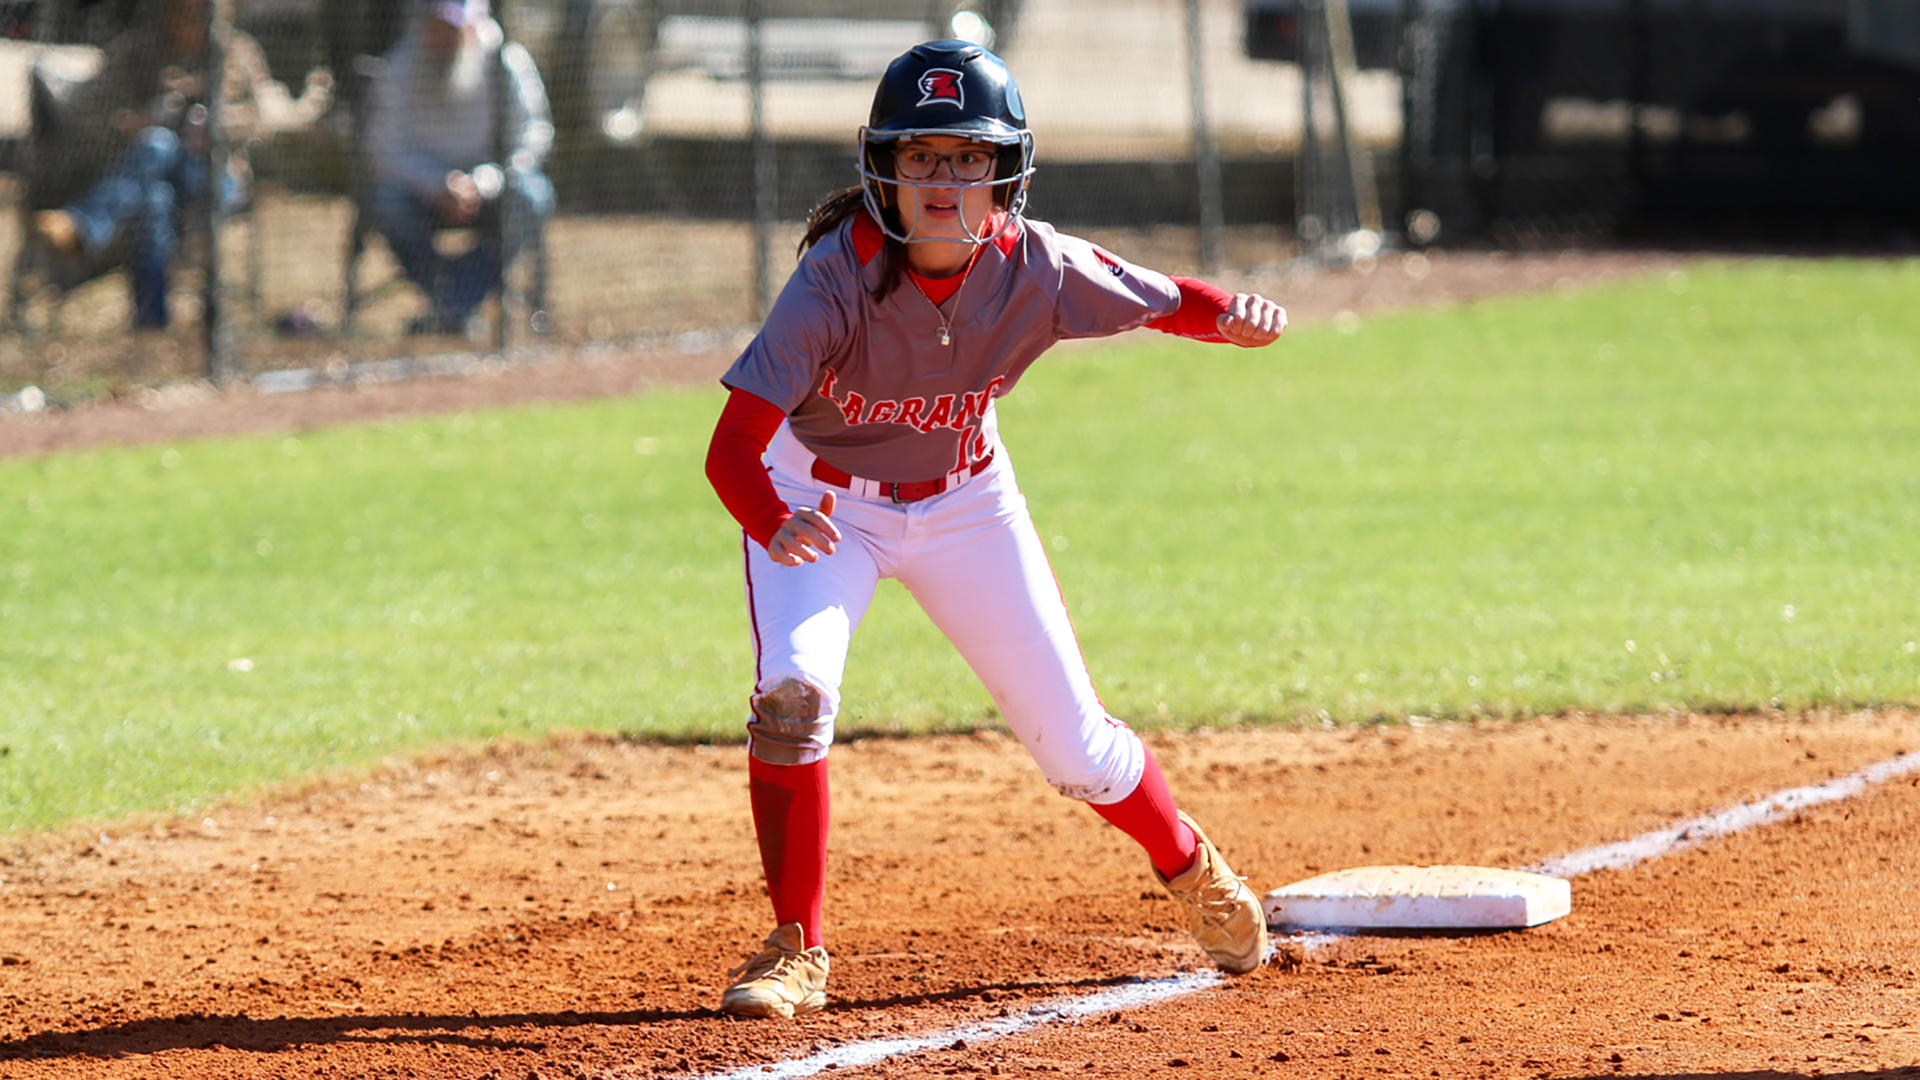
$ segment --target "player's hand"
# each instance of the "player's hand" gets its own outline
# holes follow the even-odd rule
[[[176,94],[183,98],[189,99],[200,96],[204,81],[198,73],[176,65],[168,65],[162,69],[159,76],[160,88],[166,94]]]
[[[768,544],[768,555],[780,565],[795,566],[815,562],[822,556],[833,554],[842,534],[831,519],[836,503],[835,493],[828,491],[823,494],[818,508],[799,508],[780,528]]]
[[[483,201],[478,186],[472,177],[464,171],[454,170],[446,175],[437,207],[440,219],[444,224],[454,227],[462,227],[470,224],[477,219]]]
[[[1287,317],[1285,309],[1271,300],[1257,294],[1241,293],[1234,296],[1228,311],[1218,316],[1217,325],[1220,333],[1232,343],[1247,347],[1257,347],[1269,344],[1278,339],[1287,327]]]

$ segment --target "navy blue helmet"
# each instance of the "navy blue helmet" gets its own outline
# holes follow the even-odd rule
[[[928,136],[955,136],[999,146],[998,158],[990,175],[980,180],[936,182],[941,188],[990,186],[1009,223],[1023,211],[1033,167],[1033,139],[1016,82],[1003,60],[982,46],[958,39],[919,44],[892,62],[878,83],[868,123],[860,129],[858,162],[869,208],[891,238],[905,242],[914,239],[901,234],[895,214],[885,212],[894,201],[891,185],[936,186],[934,181],[902,179],[894,166],[894,147],[900,140]],[[991,237],[975,237],[977,243]]]

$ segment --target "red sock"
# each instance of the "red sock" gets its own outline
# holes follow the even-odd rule
[[[1162,876],[1170,879],[1190,868],[1197,852],[1197,841],[1191,829],[1178,818],[1176,805],[1154,756],[1143,746],[1146,755],[1143,774],[1135,790],[1119,802],[1105,805],[1089,804],[1096,813],[1131,837],[1145,849],[1152,863]]]
[[[750,800],[763,869],[777,925],[798,922],[802,926],[806,948],[824,944],[822,922],[829,821],[829,785],[826,759],[808,765],[778,766],[749,757]]]

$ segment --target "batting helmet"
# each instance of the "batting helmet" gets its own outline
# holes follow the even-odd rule
[[[918,45],[890,63],[877,88],[868,123],[859,130],[859,163],[867,206],[889,236],[904,243],[914,240],[899,229],[897,215],[888,208],[893,201],[890,186],[993,187],[997,203],[1007,211],[1004,228],[1024,210],[1033,163],[1034,136],[1028,127],[1018,87],[1003,60],[982,46],[961,40],[943,40]],[[1000,148],[993,174],[979,181],[917,181],[898,178],[894,164],[894,148],[899,140],[927,136],[952,136],[994,144]],[[992,237],[971,237],[979,243]]]

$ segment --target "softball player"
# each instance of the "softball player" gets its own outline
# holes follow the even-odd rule
[[[1267,936],[1261,905],[1192,820],[1179,811],[1148,748],[1097,699],[1056,584],[997,431],[995,403],[1056,340],[1111,335],[1144,325],[1199,340],[1266,346],[1285,329],[1285,311],[1268,299],[1152,272],[1024,216],[1034,145],[1015,82],[999,57],[969,42],[943,41],[919,45],[889,65],[859,138],[860,183],[828,197],[811,215],[799,264],[758,334],[721,380],[731,391],[709,446],[707,477],[744,532],[746,590],[757,661],[749,727],[749,798],[776,925],[763,950],[734,971],[720,1007],[737,1015],[790,1017],[824,1008],[829,961],[821,929],[829,817],[827,767],[848,644],[882,577],[899,579],[981,679],[1012,730],[1057,791],[1084,802],[1143,846],[1161,883],[1188,908],[1199,942],[1221,968],[1241,974],[1263,963]]]

